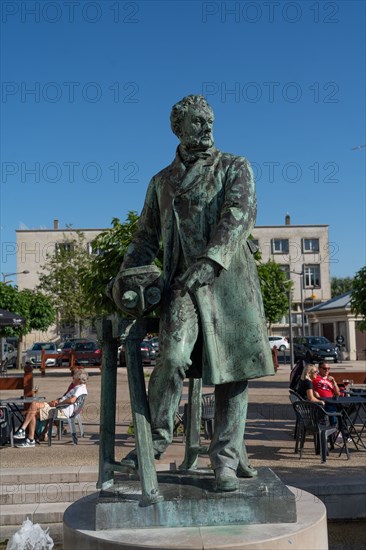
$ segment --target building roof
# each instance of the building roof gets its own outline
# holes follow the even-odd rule
[[[308,312],[313,312],[329,310],[336,309],[350,309],[350,304],[352,291],[349,291],[341,295],[333,298],[327,301],[306,310]]]
[[[47,229],[43,228],[37,228],[33,229],[16,229],[16,233],[21,233],[44,232],[60,233],[77,232],[90,232],[88,231],[96,232],[100,232],[105,231],[110,228],[61,228],[57,229],[51,228]]]
[[[308,227],[306,228],[319,227],[329,227],[329,224],[289,224],[287,225],[255,225],[253,232],[255,229],[268,228],[281,228],[288,229],[301,227],[302,228]]]

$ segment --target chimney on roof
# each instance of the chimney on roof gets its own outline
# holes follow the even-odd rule
[[[291,221],[290,223],[290,216],[288,212],[285,217],[285,225],[290,225]]]
[[[54,230],[58,230],[59,228],[59,221],[58,219],[54,219],[53,224],[53,228]]]

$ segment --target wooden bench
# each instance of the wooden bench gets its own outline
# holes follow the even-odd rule
[[[33,397],[33,367],[28,365],[24,366],[24,373],[15,374],[11,376],[4,376],[0,377],[0,391],[23,390],[24,397]],[[29,404],[24,405],[25,409],[29,408]]]

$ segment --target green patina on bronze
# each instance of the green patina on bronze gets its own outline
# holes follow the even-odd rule
[[[159,340],[160,344],[160,357],[149,384],[149,400],[154,454],[159,455],[172,440],[173,420],[180,398],[184,377],[202,377],[203,383],[216,385],[216,405],[215,432],[210,448],[211,464],[216,471],[223,467],[245,475],[253,475],[243,447],[243,439],[247,405],[247,380],[274,374],[256,266],[247,240],[255,225],[256,209],[255,184],[250,164],[245,158],[221,152],[213,146],[213,111],[202,96],[188,96],[173,107],[171,118],[172,128],[181,141],[173,162],[153,177],[149,185],[137,230],[125,256],[113,290],[117,305],[126,311],[126,303],[135,304],[136,295],[126,294],[124,304],[117,295],[127,269],[152,265],[162,243],[164,253],[162,274],[159,283],[162,293]],[[185,463],[194,463],[194,456],[186,456]],[[233,490],[228,486],[222,483],[223,490]]]

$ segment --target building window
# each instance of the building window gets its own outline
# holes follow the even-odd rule
[[[290,279],[290,266],[287,264],[279,264],[280,269],[286,274],[286,278],[289,279]]]
[[[303,253],[310,253],[319,252],[319,239],[314,238],[310,239],[304,238],[303,241]]]
[[[55,244],[55,249],[56,253],[68,253],[72,252],[74,248],[74,244],[71,242],[61,242]]]
[[[289,250],[289,240],[287,239],[272,239],[272,253],[275,254],[281,253],[286,254],[288,254]]]
[[[318,288],[321,286],[320,281],[320,266],[318,265],[305,265],[304,268],[304,280],[305,288],[312,288],[316,287]]]
[[[105,252],[99,248],[96,247],[94,241],[92,241],[87,244],[87,250],[88,254],[99,255],[101,255]]]

